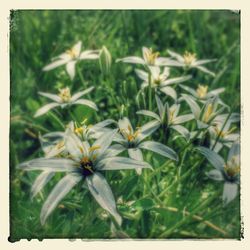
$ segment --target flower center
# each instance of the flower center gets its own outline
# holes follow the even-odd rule
[[[237,156],[233,156],[231,160],[227,162],[228,163],[224,165],[224,170],[229,177],[232,178],[236,176],[240,171],[240,167],[239,163],[238,158]]]
[[[153,52],[153,51],[150,47],[149,52],[148,50],[145,54],[145,58],[148,64],[153,65],[155,64],[155,60],[159,57],[159,52]]]
[[[188,66],[189,66],[194,62],[197,60],[196,55],[197,54],[191,53],[186,51],[183,56],[184,60],[184,63]]]
[[[131,126],[130,127],[129,125],[127,130],[124,129],[120,130],[120,131],[124,138],[128,140],[128,142],[134,142],[135,140],[141,132],[140,133],[140,128],[137,128],[135,132],[133,134]]]
[[[64,102],[69,102],[71,98],[71,95],[70,90],[67,86],[66,88],[60,89],[59,90],[59,96],[62,100]]]
[[[204,85],[198,85],[198,87],[196,91],[197,94],[199,98],[203,98],[206,97],[208,88],[208,86]]]
[[[220,137],[220,138],[224,138],[228,135],[232,133],[236,128],[237,127],[234,127],[229,130],[225,131],[221,131],[221,129],[217,126],[213,129],[215,129],[216,135]]]
[[[70,59],[73,59],[77,58],[77,51],[73,48],[70,49],[65,52],[72,58]]]
[[[95,170],[92,162],[87,156],[84,156],[81,160],[80,164],[80,168],[81,174],[85,177],[93,174]]]

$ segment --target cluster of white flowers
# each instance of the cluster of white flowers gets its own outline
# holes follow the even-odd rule
[[[134,56],[118,59],[117,62],[129,63],[143,65],[144,69],[135,69],[137,76],[142,80],[141,91],[149,93],[149,102],[154,103],[153,107],[137,111],[137,115],[143,115],[154,119],[134,130],[128,117],[122,117],[117,121],[110,119],[105,120],[94,125],[79,124],[75,121],[65,124],[65,131],[52,132],[39,137],[44,153],[44,157],[21,163],[18,167],[23,170],[38,170],[42,171],[35,181],[32,187],[32,197],[38,194],[47,183],[52,179],[56,172],[66,172],[65,176],[59,181],[50,194],[42,207],[40,219],[43,225],[47,218],[60,202],[78,182],[84,180],[89,190],[98,203],[116,220],[117,224],[121,225],[122,219],[117,210],[114,196],[108,183],[102,174],[103,171],[116,170],[135,169],[137,174],[141,175],[143,167],[153,169],[151,165],[143,160],[143,150],[148,150],[174,161],[178,161],[179,157],[175,151],[163,143],[145,139],[160,129],[166,137],[169,131],[173,130],[186,140],[187,144],[198,138],[204,138],[208,132],[211,138],[210,148],[198,147],[199,151],[209,160],[216,169],[207,173],[210,178],[226,182],[222,199],[227,203],[236,196],[239,179],[239,134],[232,131],[231,124],[239,121],[239,116],[234,113],[222,113],[229,108],[218,96],[223,92],[224,88],[208,91],[208,86],[200,84],[196,90],[180,83],[188,82],[193,77],[186,72],[197,69],[212,76],[216,75],[202,65],[215,60],[198,60],[195,54],[185,52],[183,56],[169,50],[170,57],[159,57],[159,53],[144,47],[142,50],[143,58]],[[99,59],[102,70],[108,73],[111,66],[111,55],[105,46],[100,50],[91,50],[81,51],[82,43],[78,42],[70,49],[52,60],[54,61],[43,68],[44,72],[66,64],[66,70],[72,80],[75,76],[75,64],[82,60],[92,59]],[[58,107],[70,109],[72,105],[84,105],[98,111],[97,104],[81,97],[93,91],[94,86],[71,95],[70,86],[59,90],[58,96],[50,93],[38,92],[42,96],[54,101],[42,107],[35,114],[36,118]],[[170,78],[170,67],[182,67],[186,75]],[[218,153],[225,146],[231,148],[226,163]],[[183,124],[192,120],[196,120],[196,131],[189,131]],[[187,104],[191,112],[179,115],[183,103]],[[179,95],[176,89],[177,85],[186,92]],[[168,101],[164,103],[161,98],[162,92]],[[126,150],[129,157],[119,155]]]

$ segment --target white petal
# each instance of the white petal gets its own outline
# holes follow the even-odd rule
[[[148,116],[153,118],[159,121],[161,121],[161,118],[155,113],[151,111],[147,110],[140,110],[136,112],[136,114]]]
[[[219,170],[223,170],[225,163],[224,159],[219,155],[213,151],[205,147],[200,147],[202,146],[198,147],[197,146],[197,150],[204,155],[207,159],[215,168]]]
[[[105,157],[112,157],[116,156],[126,150],[126,149],[123,145],[119,144],[115,144],[113,145],[108,148],[103,156],[103,157],[107,158]]]
[[[193,89],[187,86],[180,84],[179,85],[180,87],[188,92],[192,95],[197,98],[198,97],[196,91]]]
[[[188,130],[184,127],[180,125],[174,125],[170,127],[175,130],[185,138],[188,140],[190,138],[190,134]]]
[[[142,161],[138,161],[130,158],[122,157],[111,157],[102,160],[98,162],[98,166],[97,164],[98,169],[103,170],[123,170],[128,169],[145,168],[151,168],[151,166],[147,163]]]
[[[195,117],[197,119],[199,118],[201,111],[199,106],[198,105],[193,99],[190,95],[182,94],[182,98],[186,101]]]
[[[214,170],[210,170],[207,174],[208,177],[214,180],[219,181],[220,181],[224,180],[222,172],[216,169],[212,169]]]
[[[135,71],[138,77],[144,81],[146,81],[147,83],[148,79],[148,73],[142,70],[136,69],[135,70]]]
[[[147,123],[141,127],[141,132],[138,136],[138,140],[141,141],[154,132],[160,127],[161,123],[161,122],[157,120],[152,120],[154,121],[151,121]]]
[[[80,99],[76,100],[77,101],[71,103],[72,105],[79,104],[87,106],[97,111],[98,111],[98,109],[95,103],[89,100],[85,99]]]
[[[55,174],[54,172],[47,171],[43,171],[36,179],[32,186],[31,190],[31,194],[32,198],[38,194],[43,188],[51,179]]]
[[[71,97],[71,102],[74,102],[75,101],[84,95],[88,94],[90,92],[95,88],[93,86],[83,91],[81,91],[75,94]]]
[[[75,75],[75,65],[77,61],[70,61],[72,62],[68,62],[66,65],[66,70],[69,75],[71,80],[73,80],[73,79]]]
[[[177,99],[177,94],[175,90],[171,87],[161,87],[160,90],[161,91],[165,94],[171,97],[175,100]]]
[[[186,75],[188,76],[184,76],[175,78],[169,79],[163,82],[160,86],[161,87],[163,87],[168,85],[180,83],[191,79],[193,77],[190,75]]]
[[[164,106],[162,102],[158,96],[159,95],[155,95],[155,97],[158,109],[161,119],[163,119],[165,111],[165,110]]]
[[[209,74],[214,77],[215,77],[215,73],[202,66],[196,66],[196,68],[204,72],[205,73]]]
[[[79,138],[79,137],[74,134],[72,130],[68,128],[65,133],[65,143],[66,149],[70,154],[73,158],[75,160],[80,161],[83,155],[87,155],[88,154],[88,150],[87,149],[84,145],[83,143]]]
[[[94,130],[103,128],[113,123],[116,124],[117,122],[115,120],[111,119],[107,119],[105,120],[95,124],[92,128],[91,126],[91,129],[95,129]]]
[[[111,130],[111,131],[104,134],[98,139],[94,142],[93,147],[98,146],[100,146],[100,149],[98,149],[98,155],[97,160],[99,156],[100,158],[101,156],[107,149],[111,144],[114,138],[117,133],[117,129],[113,129],[115,130]]]
[[[129,148],[128,151],[129,157],[135,160],[142,161],[143,161],[143,156],[141,150],[138,148]],[[141,175],[142,171],[142,169],[140,168],[136,169],[135,169],[138,175]]]
[[[184,63],[184,59],[183,56],[182,56],[179,54],[170,50],[167,50],[170,56],[175,58],[180,62]]]
[[[202,60],[198,60],[193,63],[193,66],[198,66],[212,62],[217,61],[217,59],[204,59]]]
[[[123,119],[119,119],[118,124],[120,130],[123,130],[128,131],[129,127],[131,129],[131,133],[135,133],[134,132],[133,128],[128,118],[126,117],[121,118]]]
[[[222,200],[223,198],[224,205],[226,205],[230,202],[237,196],[238,186],[236,183],[225,182],[224,186]]]
[[[83,52],[82,52],[80,56],[80,59],[83,60],[94,60],[99,58],[99,50],[87,50]]]
[[[72,49],[76,55],[77,58],[79,56],[81,51],[82,43],[83,42],[79,41],[72,47]]]
[[[74,171],[76,166],[76,163],[73,161],[69,159],[59,158],[38,158],[33,160],[19,164],[18,167],[19,168],[23,170],[29,171],[30,170],[34,170],[51,171],[55,172]]]
[[[146,149],[152,151],[165,157],[169,158],[173,160],[178,160],[178,156],[175,151],[168,147],[160,143],[152,141],[146,141],[139,144],[139,147],[142,149]]]
[[[116,62],[132,63],[133,64],[145,64],[145,62],[142,58],[134,56],[130,56],[132,57],[126,57],[121,59],[117,59]]]
[[[185,114],[187,115],[182,115],[175,118],[173,122],[173,124],[181,124],[191,120],[194,119],[194,115],[192,114]]]
[[[116,220],[119,225],[121,225],[122,221],[121,217],[118,213],[116,209],[116,206],[114,197],[111,189],[109,185],[103,176],[99,173],[96,173],[91,176],[88,176],[86,179],[89,190],[101,207],[108,211]]]
[[[49,64],[43,68],[43,71],[48,71],[60,66],[65,65],[63,64],[69,63],[67,62],[71,59],[68,58],[66,59],[61,59],[53,62]]]
[[[56,107],[60,106],[60,104],[56,103],[53,102],[53,103],[46,104],[46,105],[37,110],[37,111],[34,116],[35,117],[41,116],[42,115],[46,113],[50,110]]]
[[[58,204],[68,193],[82,178],[80,175],[74,175],[68,174],[60,180],[51,192],[44,204],[42,208],[40,216],[41,224],[44,225],[47,218],[56,207]]]
[[[228,160],[229,162],[232,158],[233,157],[238,157],[239,159],[240,155],[240,145],[238,141],[236,141],[232,146],[229,151],[228,156],[227,162]]]
[[[159,78],[160,72],[160,67],[156,66],[150,66],[149,68],[153,77],[153,79],[155,79]]]
[[[60,103],[62,101],[60,97],[58,95],[47,93],[41,92],[39,92],[37,93],[52,100],[58,103]]]
[[[211,91],[207,94],[207,98],[210,97],[214,97],[212,96],[218,95],[226,90],[224,89],[226,88],[219,88]]]

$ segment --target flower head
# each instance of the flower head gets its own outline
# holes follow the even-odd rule
[[[235,141],[231,147],[229,151],[228,156],[226,161],[217,153],[207,148],[203,147],[198,147],[199,152],[202,153],[213,166],[215,169],[211,170],[207,173],[208,177],[214,180],[219,181],[224,181],[224,187],[223,194],[222,198],[225,205],[232,201],[236,197],[238,188],[239,181],[240,165],[240,145],[238,141]]]
[[[151,81],[152,85],[151,85],[157,92],[158,90],[171,97],[175,100],[177,99],[177,95],[175,89],[171,87],[172,85],[180,83],[188,80],[192,78],[191,77],[190,75],[174,78],[169,78],[170,73],[170,69],[168,67],[164,67],[162,71],[160,67],[155,66],[149,68],[151,76]],[[136,69],[135,71],[137,75],[143,82],[141,86],[142,90],[143,89],[150,86],[149,81],[149,73],[142,70]]]
[[[85,105],[97,111],[97,107],[95,103],[89,100],[85,99],[78,99],[84,95],[88,94],[90,92],[95,88],[91,87],[83,91],[81,91],[77,93],[72,96],[70,90],[67,86],[66,88],[60,89],[58,95],[47,93],[42,92],[38,92],[40,95],[48,98],[54,101],[54,102],[48,104],[39,109],[36,113],[35,116],[36,117],[40,116],[46,113],[50,110],[59,106],[62,108],[64,108],[71,105],[77,105],[75,104]]]
[[[116,60],[116,62],[121,62],[135,64],[140,64],[148,66],[164,66],[168,62],[168,58],[163,57],[159,57],[160,53],[156,51],[153,51],[152,48],[143,47],[142,50],[142,59],[141,57],[133,56],[127,57],[120,59]]]
[[[167,64],[165,65],[167,66],[182,67],[186,69],[196,68],[197,69],[205,73],[215,76],[215,74],[203,66],[203,65],[211,62],[216,61],[216,59],[208,59],[198,60],[195,53],[191,53],[187,51],[182,55],[179,54],[170,50],[168,50],[169,55],[174,59],[169,59]]]
[[[70,128],[68,128],[65,137],[65,146],[68,153],[68,157],[58,158],[39,158],[20,164],[19,168],[23,170],[35,170],[50,171],[51,173],[60,172],[66,172],[66,174],[57,184],[49,195],[42,208],[40,217],[42,226],[44,224],[47,218],[57,206],[59,202],[63,199],[74,186],[82,180],[86,181],[89,190],[99,204],[115,218],[118,224],[121,224],[122,220],[116,209],[115,200],[110,187],[101,172],[105,170],[118,170],[123,169],[146,168],[150,167],[147,163],[123,157],[112,157],[108,154],[108,150],[118,130],[113,130],[103,135],[90,146],[88,142],[80,140],[78,136],[76,136]]]
[[[152,141],[144,141],[145,138],[154,132],[158,128],[150,123],[138,128],[134,130],[128,118],[124,117],[118,121],[119,131],[120,133],[115,137],[114,141],[118,142],[120,144],[114,145],[115,155],[127,150],[130,158],[141,161],[143,160],[143,156],[141,150],[142,149],[150,150],[163,156],[177,161],[178,157],[174,150],[158,142]],[[140,174],[141,170],[137,171],[137,173]]]
[[[183,115],[178,116],[180,108],[180,104],[173,104],[170,108],[167,102],[164,106],[163,104],[159,97],[157,95],[155,96],[158,109],[158,113],[153,112],[148,110],[143,110],[137,111],[137,114],[139,114],[154,118],[154,120],[147,124],[150,129],[151,127],[157,129],[161,126],[173,129],[175,130],[183,136],[186,137],[189,135],[189,131],[184,127],[179,124],[182,124],[193,119],[194,115],[193,114],[189,114]]]
[[[75,75],[75,66],[77,62],[81,60],[94,59],[98,59],[99,57],[99,50],[88,50],[81,52],[82,42],[78,41],[73,47],[65,51],[65,52],[58,56],[54,58],[52,63],[49,64],[43,68],[44,71],[48,71],[63,65],[66,65],[66,70],[72,81]]]

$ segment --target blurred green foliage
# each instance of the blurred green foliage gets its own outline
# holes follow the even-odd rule
[[[31,185],[37,173],[25,173],[15,169],[18,163],[42,155],[38,138],[38,134],[62,129],[49,115],[34,119],[33,114],[46,100],[38,95],[37,91],[55,92],[62,86],[72,85],[74,91],[94,85],[96,89],[90,96],[97,104],[100,110],[95,114],[92,110],[79,107],[74,108],[74,114],[81,120],[87,117],[89,122],[96,122],[108,118],[118,119],[121,106],[125,106],[125,112],[137,126],[135,112],[138,108],[135,102],[135,93],[139,90],[140,84],[132,66],[113,63],[115,59],[130,55],[141,55],[141,46],[147,46],[161,52],[161,56],[167,56],[167,49],[182,53],[187,50],[195,52],[198,58],[218,58],[216,62],[209,65],[209,69],[217,73],[214,79],[197,71],[192,85],[196,86],[200,83],[207,84],[210,88],[227,87],[222,97],[236,112],[240,110],[240,16],[227,10],[211,11],[161,10],[157,11],[121,10],[64,10],[57,11],[41,10],[11,11],[10,32],[11,115],[10,136],[10,145],[11,217],[11,240],[38,238],[110,238],[110,221],[86,190],[80,185],[67,196],[51,216],[44,227],[40,226],[39,216],[41,207],[50,190],[61,177],[57,175],[38,197],[31,201],[29,194]],[[124,231],[132,238],[158,238],[161,233],[183,219],[183,210],[191,211],[200,204],[204,195],[221,189],[221,184],[212,182],[205,177],[203,167],[180,184],[186,188],[173,189],[163,198],[168,206],[177,208],[178,212],[157,207],[150,194],[146,194],[142,191],[145,186],[143,180],[130,171],[118,173],[110,173],[106,175],[116,198],[122,197],[125,202],[118,204],[118,209],[124,217]],[[240,229],[239,198],[224,209],[217,200],[197,213],[205,219],[211,221],[227,232],[226,236],[201,222],[190,218],[167,237],[174,238],[240,238]],[[102,75],[97,61],[91,62],[83,61],[79,63],[79,68],[82,72],[84,80],[84,87],[78,74],[72,84],[63,66],[48,72],[42,72],[42,68],[55,56],[72,46],[78,39],[82,41],[85,49],[98,49],[105,45],[111,53],[113,62],[109,76]],[[160,169],[161,175],[147,180],[149,185],[153,185],[157,177],[158,188],[164,189],[177,173],[175,167],[171,164]],[[156,168],[165,162],[163,158],[147,156]],[[187,170],[199,159],[197,155],[190,155],[189,162],[184,167],[183,171]],[[131,205],[126,205],[130,201],[137,201]],[[58,117],[63,118],[62,114],[57,113]],[[176,147],[179,142],[174,142]]]

